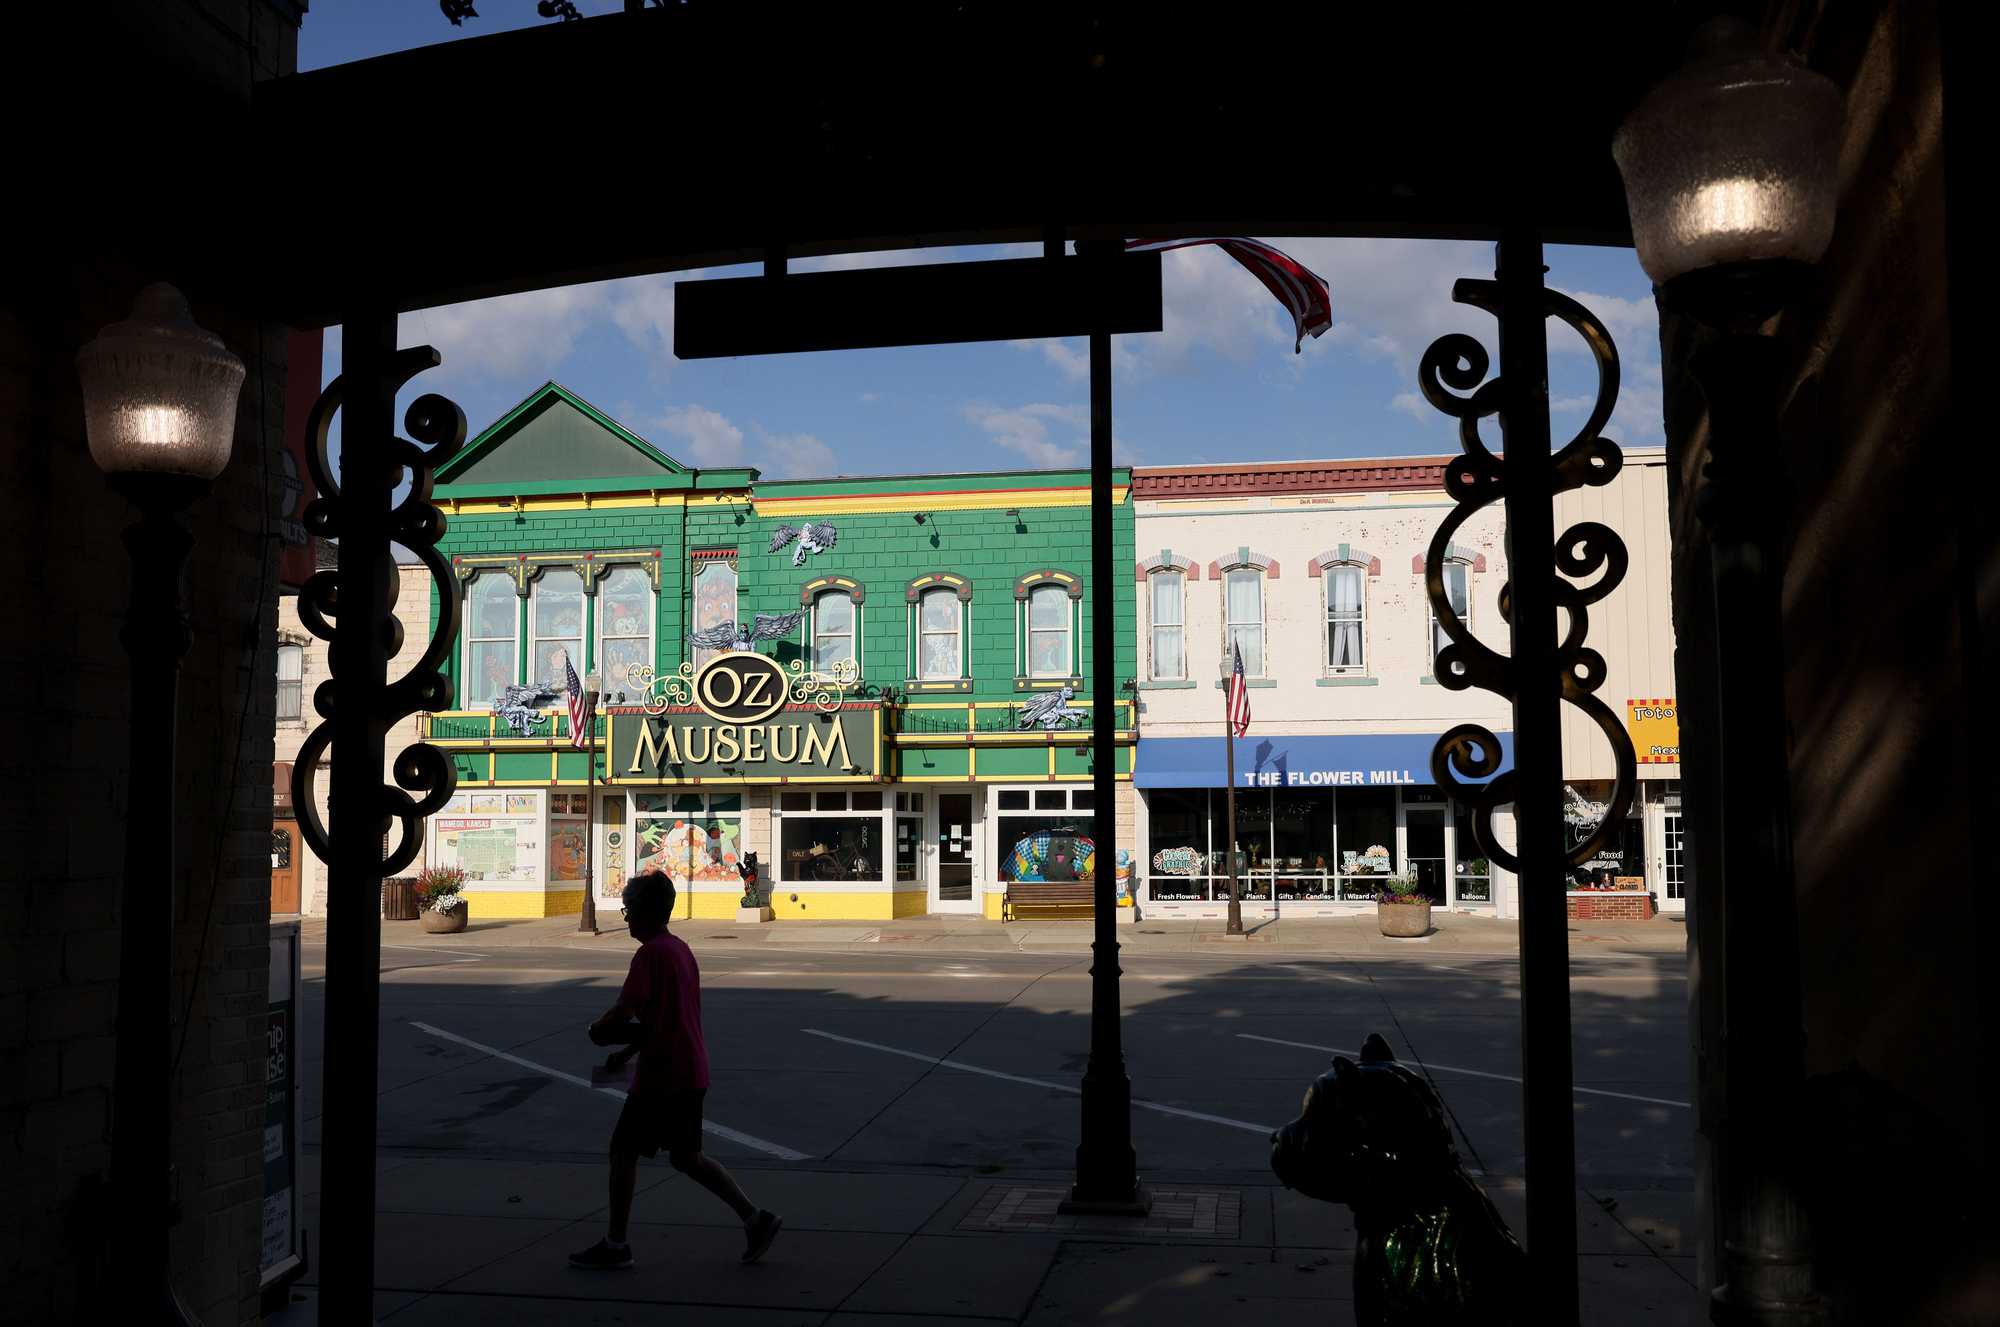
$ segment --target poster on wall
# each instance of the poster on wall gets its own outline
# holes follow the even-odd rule
[[[466,873],[469,884],[512,883],[539,883],[554,853],[552,844],[545,855],[540,792],[504,794],[475,792],[466,796],[465,814],[451,814],[457,806],[448,804],[447,813],[434,820],[434,849],[438,864],[461,867]]]
[[[1638,763],[1679,763],[1679,739],[1677,706],[1674,697],[1659,698],[1627,699],[1627,721],[1628,731]]]
[[[575,820],[554,823],[551,828],[549,843],[548,880],[553,883],[558,882],[576,883],[584,880],[586,837],[586,822]]]

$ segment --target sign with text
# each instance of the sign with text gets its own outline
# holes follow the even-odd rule
[[[1674,698],[1627,699],[1627,727],[1638,763],[1679,763],[1679,736],[1677,706]]]
[[[690,703],[669,705],[649,711],[619,708],[609,711],[608,778],[616,783],[668,783],[694,779],[749,782],[873,780],[881,769],[881,708],[877,702],[798,702],[794,684],[770,658],[745,651],[717,655],[692,676]]]

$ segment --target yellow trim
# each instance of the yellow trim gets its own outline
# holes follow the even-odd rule
[[[581,912],[583,892],[580,888],[510,891],[496,891],[469,889],[462,892],[468,901],[470,918],[474,921],[500,919],[526,919],[571,915]]]
[[[771,887],[771,906],[779,923],[788,920],[840,920],[885,921],[923,913],[927,906],[927,893],[922,887],[864,893],[799,893],[795,903],[791,898],[791,891],[780,881]],[[728,915],[734,917],[734,899]]]
[[[1052,742],[1048,749],[1048,777],[1053,780],[1057,775],[1056,762],[1057,764],[1056,746]]]
[[[1092,498],[1088,486],[1006,491],[970,491],[965,493],[834,495],[789,498],[757,497],[755,504],[759,517],[896,513],[918,510],[925,512],[1088,507]],[[1113,502],[1120,505],[1129,499],[1129,485],[1113,486]]]
[[[1092,744],[1093,736],[1088,729],[1067,729],[1052,734],[1040,732],[969,732],[897,733],[892,735],[894,746],[962,746],[969,737],[975,745],[1025,745],[1080,746]],[[1134,730],[1122,729],[1116,732],[1116,741],[1121,745],[1129,745],[1137,741]]]
[[[682,494],[635,493],[597,496],[457,499],[447,498],[443,500],[448,515],[483,515],[531,511],[544,512],[598,510],[618,508],[677,508],[692,505]]]

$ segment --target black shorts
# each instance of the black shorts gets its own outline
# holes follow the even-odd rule
[[[655,1094],[634,1091],[627,1099],[615,1126],[611,1141],[611,1150],[653,1157],[664,1149],[670,1154],[702,1151],[702,1132],[704,1088]]]

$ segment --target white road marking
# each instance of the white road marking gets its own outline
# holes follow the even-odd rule
[[[491,957],[490,955],[436,946],[384,945],[378,947],[384,950],[409,951],[450,954],[453,962],[474,962]]]
[[[952,1060],[814,1029],[800,1029],[807,1034],[846,1044],[911,1058],[925,1063],[1080,1096],[1080,1088],[1008,1073]],[[1273,1132],[1273,1127],[1133,1098],[1131,1104],[1136,1107],[1164,1114],[1214,1123],[1267,1136]]]
[[[1572,1085],[1575,1093],[1604,1096],[1686,1109],[1692,1108],[1688,1102]],[[1354,1057],[1358,1057],[1359,1051],[1346,1050],[1252,1034],[1234,1034],[1239,1038]],[[1523,1082],[1521,1077],[1451,1066],[1425,1061],[1424,1068],[1516,1083]]]
[[[619,1088],[595,1087],[587,1079],[535,1062],[420,1021],[411,1020],[410,1026],[428,1034],[466,1047],[576,1086],[623,1100],[629,1095]],[[703,1131],[789,1161],[810,1160],[809,1154],[758,1138],[704,1119]]]

